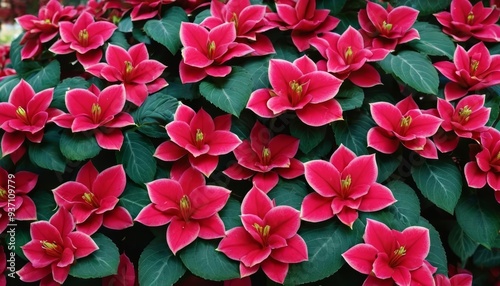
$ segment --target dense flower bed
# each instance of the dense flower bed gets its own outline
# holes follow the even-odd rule
[[[437,285],[441,286],[500,285],[500,54],[499,3],[462,0],[407,1],[239,0],[215,1],[193,0],[89,0],[85,5],[73,6],[52,0],[42,2],[38,14],[16,17],[24,32],[9,45],[0,48],[0,233],[0,285],[33,282],[42,285],[276,285]]]

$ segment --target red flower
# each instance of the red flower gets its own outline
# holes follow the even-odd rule
[[[250,136],[250,140],[246,140],[234,150],[234,154],[238,162],[234,164],[224,171],[224,174],[235,180],[247,179],[253,176],[253,185],[266,193],[276,186],[279,180],[279,176],[290,179],[300,176],[304,173],[304,168],[302,163],[298,160],[294,158],[298,150],[299,144],[299,140],[291,136],[282,134],[276,136],[272,138],[268,129],[258,121],[257,121],[251,131]]]
[[[358,211],[371,212],[380,210],[392,204],[396,201],[391,192],[388,188],[376,182],[378,172],[375,160],[375,154],[356,157],[352,151],[342,145],[332,154],[329,162],[321,160],[313,160],[305,163],[305,179],[315,192],[308,195],[304,198],[301,208],[301,218],[306,221],[315,222],[321,222],[337,216],[342,223],[352,228],[353,223],[358,217]]]
[[[38,175],[34,173],[26,171],[20,171],[14,174],[9,175],[6,170],[0,167],[0,207],[6,213],[12,212],[13,207],[15,210],[15,220],[35,220],[37,217],[35,204],[32,199],[27,194],[33,190],[37,183]],[[1,226],[0,229],[4,229]],[[14,207],[11,205],[14,204]]]
[[[10,45],[0,45],[0,80],[1,80],[6,76],[12,75],[16,73],[15,69],[9,68],[9,67],[11,63],[10,56]]]
[[[394,8],[388,3],[387,10],[379,4],[369,1],[367,1],[366,9],[361,9],[358,14],[358,20],[361,27],[360,31],[365,39],[365,47],[381,48],[389,50],[394,50],[396,46],[420,38],[417,30],[412,27],[417,18],[419,11],[406,6],[401,6]]]
[[[196,113],[189,107],[185,105],[180,105],[175,114],[174,121],[166,125],[166,130],[171,140],[165,142],[159,145],[154,156],[163,161],[176,161],[187,154],[192,167],[203,173],[207,178],[214,171],[218,164],[218,156],[230,153],[242,142],[237,136],[229,131],[231,124],[231,115],[218,116],[213,120],[205,110],[201,109]]]
[[[131,216],[127,210],[121,206],[117,206],[118,198],[124,191],[126,182],[126,176],[122,165],[117,165],[109,168],[99,173],[90,160],[79,171],[75,181],[66,182],[53,190],[55,200],[58,205],[69,210],[73,216],[75,221],[77,230],[90,235],[94,233],[103,225],[108,228],[119,230],[132,226],[133,222]]]
[[[261,34],[263,32],[273,28],[265,18],[267,6],[263,5],[251,5],[250,0],[230,0],[225,4],[219,1],[212,1],[210,9],[211,15],[203,20],[201,24],[211,29],[228,22],[233,22],[236,29],[237,41],[245,44],[251,47],[254,51],[251,55],[267,55],[275,52],[272,44],[269,38]]]
[[[55,38],[59,31],[59,22],[72,20],[77,15],[77,10],[70,6],[64,7],[58,0],[52,0],[47,3],[47,5],[40,8],[38,12],[38,17],[33,15],[27,14],[17,18],[16,20],[22,28],[26,31],[21,40],[20,44],[24,45],[21,51],[21,57],[23,60],[33,58],[42,52],[42,44],[50,41]]]
[[[483,42],[479,42],[467,51],[458,44],[454,54],[454,62],[442,61],[434,64],[435,68],[451,81],[445,85],[445,96],[446,100],[451,101],[463,97],[470,91],[477,91],[500,83],[500,55],[491,55]]]
[[[183,7],[187,14],[191,14],[196,9],[210,5],[211,1],[209,0],[176,0],[176,4],[177,3],[182,7]]]
[[[208,239],[213,239],[223,237],[225,231],[223,222],[217,213],[225,206],[231,192],[223,187],[205,185],[205,179],[203,175],[190,167],[181,176],[178,180],[170,179],[159,179],[146,184],[149,196],[152,203],[143,208],[135,220],[145,225],[154,227],[168,224],[166,235],[167,244],[174,254],[191,243],[197,238]]]
[[[251,95],[246,107],[250,109],[258,115],[267,118],[273,118],[289,110],[295,111],[300,120],[306,124],[312,126],[321,126],[342,119],[342,110],[340,104],[333,98],[338,92],[342,81],[327,72],[317,70],[315,63],[308,56],[303,56],[292,63],[279,59],[270,59],[268,74],[272,89],[265,88],[254,91]]]
[[[74,23],[64,21],[59,23],[59,30],[61,39],[55,42],[49,49],[52,52],[56,54],[68,54],[76,51],[76,56],[79,62],[85,67],[98,63],[102,56],[102,52],[101,48],[104,44],[111,36],[117,27],[112,23],[105,21],[99,21],[95,22],[93,17],[90,13],[83,11]]]
[[[447,133],[443,133],[438,132],[433,138],[436,145],[439,150],[444,153],[454,150],[458,143],[459,137],[479,139],[479,133],[485,131],[485,124],[488,122],[490,114],[490,108],[484,107],[485,97],[484,95],[471,95],[464,98],[458,102],[456,108],[448,101],[438,98],[437,109],[440,117],[444,120],[441,124],[441,128]]]
[[[100,63],[87,67],[86,71],[98,77],[103,78],[110,82],[119,82],[124,84],[127,100],[138,106],[142,104],[148,95],[159,90],[167,85],[166,80],[160,77],[166,66],[155,60],[150,60],[148,52],[144,43],[141,43],[133,46],[127,51],[121,47],[109,44],[105,55],[107,63]]]
[[[0,285],[7,285],[6,282],[7,284],[5,273],[4,275],[7,265],[6,256],[4,250],[2,246],[0,246]]]
[[[21,147],[26,138],[33,143],[40,143],[43,137],[45,125],[53,117],[60,114],[60,111],[49,107],[53,96],[53,88],[43,90],[35,94],[33,89],[26,81],[22,80],[12,89],[8,102],[4,102],[0,103],[0,128],[5,131],[1,144],[2,152],[3,156],[13,153]]]
[[[329,32],[337,26],[340,20],[334,17],[329,15],[330,10],[324,9],[316,9],[316,0],[300,0],[296,1],[292,0],[276,0],[276,9],[277,13],[269,13],[266,15],[269,21],[283,31],[292,30],[291,36],[294,44],[300,52],[304,51],[310,47],[309,41],[314,38],[319,34]]]
[[[371,87],[381,83],[379,74],[376,69],[366,62],[380,61],[385,58],[390,51],[382,48],[365,48],[363,38],[360,32],[349,26],[347,30],[341,35],[333,33],[326,33],[321,36],[311,40],[311,44],[316,48],[327,61],[321,61],[317,64],[322,66],[327,71],[334,74],[338,78],[343,80],[348,79],[355,84],[361,87]]]
[[[132,21],[136,21],[150,19],[154,17],[158,14],[164,4],[165,5],[175,2],[175,0],[126,0],[125,2],[129,4],[133,7],[130,15]]]
[[[102,278],[102,286],[111,286],[109,285],[118,286],[136,286],[136,275],[133,264],[124,252],[120,256],[120,260],[118,268],[117,274],[110,276]]]
[[[77,88],[67,91],[65,99],[69,114],[62,114],[52,119],[56,124],[64,128],[71,128],[72,132],[81,132],[91,130],[94,132],[98,145],[105,149],[116,150],[120,150],[124,138],[120,128],[135,124],[131,115],[122,111],[126,100],[125,89],[122,85],[111,85],[101,91],[93,85],[90,90]]]
[[[247,45],[236,42],[236,29],[233,22],[225,23],[218,26],[209,31],[202,26],[193,23],[183,22],[180,29],[180,38],[183,46],[182,53],[183,58],[179,67],[180,76],[182,83],[190,83],[197,82],[203,79],[207,76],[220,77],[224,77],[232,71],[231,66],[222,65],[227,61],[235,57],[241,57],[255,51]]]
[[[363,237],[365,243],[357,244],[342,254],[347,263],[358,272],[370,275],[364,285],[386,285],[384,284],[367,283],[373,278],[393,280],[398,285],[410,285],[410,282],[416,278],[412,276],[419,275],[426,276],[430,281],[420,285],[432,285],[432,281],[431,270],[420,272],[414,272],[420,268],[425,267],[425,258],[428,254],[430,249],[430,243],[429,230],[423,227],[413,226],[407,228],[401,232],[389,229],[386,225],[375,220],[367,219],[367,223],[365,233]]]
[[[370,129],[367,134],[368,146],[386,154],[392,154],[398,149],[400,141],[404,147],[416,152],[426,158],[437,159],[437,151],[433,142],[428,138],[436,133],[440,125],[443,120],[435,116],[428,114],[424,114],[419,108],[411,96],[407,97],[395,105],[385,102],[378,102],[370,104],[371,113],[374,120],[378,126]]]
[[[480,137],[481,149],[475,156],[475,160],[467,163],[464,169],[466,179],[469,186],[473,188],[481,188],[488,184],[491,188],[495,190],[495,197],[500,204],[500,132],[494,128],[490,128],[486,131],[481,133]]]
[[[300,226],[299,212],[290,206],[275,206],[265,193],[253,187],[247,194],[243,200],[241,208],[241,219],[244,227],[236,227],[228,231],[219,244],[218,249],[232,259],[240,261],[240,275],[244,277],[252,275],[261,268],[270,279],[278,283],[283,283],[288,272],[289,264],[307,261],[308,257],[307,247],[304,240],[297,233]]]
[[[75,224],[72,215],[64,208],[59,208],[57,212],[51,217],[49,221],[39,221],[35,222],[30,225],[30,233],[32,240],[21,247],[29,262],[17,272],[23,282],[34,282],[40,280],[42,285],[46,285],[54,281],[60,284],[63,284],[69,273],[71,266],[80,258],[86,257],[98,249],[98,247],[89,235],[78,231],[74,231]]]
[[[472,275],[465,273],[461,273],[463,274],[457,274],[449,278],[446,276],[442,274],[438,274],[435,276],[435,280],[436,286],[472,286]]]
[[[451,0],[450,12],[445,11],[434,14],[439,23],[443,26],[443,32],[451,36],[455,41],[462,42],[469,40],[472,37],[485,42],[496,42],[500,41],[500,26],[496,24],[500,17],[500,10],[493,8],[486,8],[481,1],[472,6],[469,0]]]

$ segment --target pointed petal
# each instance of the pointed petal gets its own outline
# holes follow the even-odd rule
[[[312,222],[319,222],[327,220],[334,216],[331,206],[332,200],[328,198],[323,197],[316,193],[312,193],[305,196],[303,200],[301,206],[301,211],[300,216],[302,220]]]
[[[396,201],[390,189],[380,184],[376,183],[371,185],[370,189],[368,193],[362,197],[361,203],[357,209],[364,212],[371,212],[380,210],[396,202]]]
[[[178,204],[180,200],[184,193],[182,188],[178,181],[170,179],[159,179],[154,181],[147,183],[146,184],[149,196],[152,202],[157,205],[161,205],[167,202],[173,204]]]
[[[372,271],[372,266],[376,258],[378,253],[377,249],[372,246],[368,244],[357,244],[342,254],[342,256],[346,261],[349,265],[357,271],[364,274],[370,274]]]
[[[173,219],[167,229],[166,237],[168,245],[174,255],[180,250],[194,241],[198,237],[200,229],[200,226],[198,222],[194,221],[185,222],[184,220],[177,219]]]
[[[399,146],[399,140],[395,137],[391,133],[380,127],[373,127],[368,131],[367,135],[368,147],[372,147],[376,150],[386,154],[390,154],[395,153]]]
[[[256,114],[262,117],[269,118],[275,117],[275,115],[273,111],[268,108],[267,103],[268,101],[271,97],[271,89],[267,89],[263,88],[265,89],[259,89],[253,92],[252,93],[249,100],[247,104],[247,108],[251,110]]]
[[[186,156],[186,150],[180,147],[176,144],[171,141],[168,141],[161,143],[157,148],[154,154],[154,157],[164,161],[176,161],[183,157],[185,154]]]
[[[304,174],[307,182],[317,193],[323,197],[333,197],[336,193],[336,189],[340,188],[340,173],[333,165],[328,162],[320,160],[315,160],[304,163],[305,171]]]
[[[96,178],[93,184],[92,191],[100,198],[104,198],[108,196],[116,197],[120,196],[123,192],[125,188],[126,181],[126,177],[123,165],[120,164],[106,169],[99,174]]]
[[[369,64],[364,64],[362,67],[355,71],[352,71],[349,75],[348,79],[357,86],[366,88],[375,86],[376,85],[381,84],[381,80],[380,75],[376,69],[372,66]]]
[[[207,177],[209,177],[216,168],[218,164],[218,158],[217,156],[213,156],[206,154],[204,154],[197,157],[189,156],[189,161],[193,167],[194,168],[205,175]]]
[[[228,153],[234,150],[237,146],[241,144],[242,141],[234,134],[228,131],[216,130],[210,136],[210,137],[207,143],[210,147],[208,154],[214,156],[223,155]]]
[[[269,279],[273,280],[273,281],[278,283],[283,284],[288,271],[289,265],[288,263],[283,263],[273,259],[267,259],[261,263],[261,265],[262,269]]]
[[[229,198],[230,191],[225,188],[217,186],[203,186],[195,189],[191,192],[190,197],[191,201],[192,213],[191,217],[194,219],[204,219],[212,216],[223,208]]]
[[[105,213],[103,217],[103,225],[109,229],[120,230],[130,227],[133,225],[133,220],[129,212],[124,208],[120,206],[116,206],[113,210],[110,211]]]
[[[142,209],[135,219],[135,221],[137,221],[143,224],[144,225],[153,227],[165,225],[171,221],[173,216],[169,214],[162,212],[155,208],[153,204],[148,205]]]
[[[303,122],[308,125],[316,127],[325,125],[334,121],[342,119],[342,110],[340,105],[336,99],[332,99],[321,103],[315,104],[308,104],[301,109],[296,111],[299,118]]]
[[[270,198],[262,191],[256,188],[252,188],[245,196],[243,199],[241,207],[241,214],[252,214],[256,215],[263,219],[267,212],[273,208],[273,204]]]
[[[99,248],[92,238],[89,235],[76,231],[69,233],[67,237],[71,239],[73,245],[76,249],[74,253],[76,259],[82,258],[87,256],[99,249]]]
[[[67,210],[63,208],[59,208],[54,215],[50,218],[49,223],[56,227],[59,231],[61,235],[61,237],[64,237],[69,233],[75,228],[75,224],[72,216]]]
[[[249,253],[256,249],[260,249],[261,245],[253,239],[253,237],[242,227],[235,227],[226,232],[226,236],[220,242],[217,249],[233,260],[240,260]]]
[[[273,208],[268,212],[264,218],[264,223],[270,226],[271,231],[272,235],[277,235],[286,239],[290,238],[296,234],[300,226],[300,212],[289,206],[278,206]]]
[[[220,238],[225,236],[225,229],[223,221],[221,219],[218,214],[216,214],[212,216],[205,219],[199,220],[198,220],[200,227],[199,237],[203,239],[211,239]]]

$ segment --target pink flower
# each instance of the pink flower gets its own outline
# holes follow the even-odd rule
[[[305,179],[315,192],[308,195],[304,198],[301,208],[301,219],[306,221],[315,222],[321,222],[337,216],[342,223],[352,228],[353,223],[358,217],[358,211],[371,212],[380,210],[392,204],[396,201],[390,190],[386,187],[376,182],[378,172],[375,160],[375,154],[361,156],[357,157],[353,152],[341,144],[340,146],[332,155],[329,162],[321,160],[313,160],[305,163]]]
[[[481,149],[475,156],[475,160],[467,163],[464,169],[465,176],[469,187],[476,188],[481,188],[488,184],[491,188],[495,190],[495,197],[500,204],[500,132],[494,128],[490,128],[486,131],[481,133],[480,138]]]
[[[6,256],[4,250],[2,246],[0,246],[0,285],[6,285],[7,282],[5,274],[4,274],[7,267],[7,261]]]
[[[83,11],[74,23],[67,21],[63,21],[59,23],[59,31],[61,39],[55,42],[49,49],[52,52],[56,54],[68,54],[76,51],[76,56],[79,62],[85,67],[98,63],[102,56],[102,52],[101,48],[108,39],[110,38],[117,27],[112,23],[105,21],[95,21],[93,17],[90,13]]]
[[[120,128],[135,124],[131,115],[122,111],[126,101],[125,88],[121,85],[113,85],[107,87],[101,91],[93,85],[89,90],[77,88],[68,91],[65,98],[66,104],[69,114],[63,114],[51,119],[59,126],[65,128],[71,128],[72,132],[80,132],[92,130],[94,132],[98,145],[105,149],[116,150],[120,150],[124,138]]]
[[[0,80],[1,80],[5,77],[10,75],[17,74],[16,73],[15,69],[10,68],[11,63],[10,56],[10,45],[3,44],[0,44]]]
[[[435,276],[435,280],[436,286],[472,286],[472,275],[465,273],[461,273],[463,274],[457,274],[450,278],[442,274],[438,274]]]
[[[136,286],[136,276],[133,264],[124,252],[120,256],[120,260],[117,274],[110,276],[102,278],[102,286],[111,286],[109,285],[118,286]]]
[[[8,102],[4,102],[0,103],[0,126],[5,132],[2,138],[1,147],[3,156],[13,153],[20,148],[26,139],[34,143],[40,143],[43,137],[45,125],[52,117],[60,114],[60,111],[49,107],[53,96],[53,88],[43,90],[35,94],[34,90],[27,82],[22,79],[12,90]]]
[[[401,232],[389,229],[386,225],[375,220],[367,219],[366,229],[363,238],[365,243],[357,244],[342,254],[347,263],[358,272],[372,276],[379,279],[389,279],[394,281],[398,285],[410,285],[411,280],[415,280],[414,275],[430,273],[426,270],[424,273],[414,272],[425,264],[425,258],[428,254],[430,249],[430,243],[429,230],[423,227],[413,226],[407,228]],[[364,285],[382,285],[380,284],[367,283],[371,278],[367,278]],[[427,283],[421,285],[432,285],[432,276],[428,275],[430,279]]]
[[[420,37],[418,31],[412,27],[417,18],[419,11],[406,6],[401,6],[394,8],[388,3],[386,10],[382,5],[367,1],[366,9],[361,9],[358,14],[358,20],[361,27],[360,31],[365,39],[365,47],[381,48],[389,50],[394,50],[397,45],[409,42]]]
[[[98,247],[89,235],[78,231],[74,231],[75,225],[73,218],[69,212],[64,208],[59,208],[57,212],[51,217],[49,221],[39,221],[35,222],[30,225],[30,233],[32,240],[21,247],[29,262],[17,272],[23,282],[34,282],[42,279],[41,284],[52,282],[52,279],[59,284],[63,284],[66,279],[73,264],[77,263],[77,259],[85,257],[96,251]]]
[[[133,7],[130,14],[132,21],[136,21],[150,19],[158,15],[161,10],[163,5],[166,5],[175,2],[175,0],[126,0],[125,2],[129,4]]]
[[[207,76],[220,77],[224,77],[232,71],[231,66],[223,64],[232,58],[244,56],[254,51],[248,45],[236,42],[236,31],[235,24],[232,22],[222,24],[214,28],[209,31],[202,26],[193,23],[183,22],[180,29],[180,38],[183,46],[182,53],[182,60],[179,67],[180,76],[182,83],[191,83],[200,81]]]
[[[176,0],[176,4],[177,3],[185,10],[187,14],[191,14],[196,9],[210,5],[211,1],[209,0]]]
[[[334,98],[338,92],[342,81],[327,72],[317,70],[315,63],[306,56],[297,59],[292,63],[279,59],[271,59],[269,65],[269,78],[272,89],[265,88],[254,91],[250,96],[247,107],[261,117],[270,118],[276,117],[287,111],[295,111],[300,120],[306,124],[312,126],[321,126],[342,119],[342,110],[340,104]]]
[[[269,21],[283,31],[292,30],[291,36],[294,44],[300,52],[304,51],[310,47],[309,41],[314,38],[319,34],[329,32],[337,26],[340,20],[334,17],[329,15],[330,10],[324,9],[316,9],[316,0],[300,0],[296,1],[292,0],[276,0],[276,9],[277,13],[268,13],[267,17]]]
[[[170,179],[159,179],[146,184],[149,196],[152,202],[141,210],[135,220],[145,225],[153,227],[168,224],[166,235],[167,243],[174,255],[199,237],[203,239],[212,239],[219,238],[224,236],[225,228],[223,222],[217,213],[225,206],[231,192],[223,187],[205,185],[205,179],[203,175],[190,167],[182,175],[178,180]]]
[[[371,49],[365,48],[363,38],[360,32],[349,26],[347,30],[341,35],[333,33],[326,33],[321,36],[311,40],[311,44],[316,48],[327,61],[321,61],[317,64],[322,66],[327,71],[333,74],[338,78],[343,80],[348,79],[355,84],[361,87],[371,87],[381,83],[380,76],[376,69],[366,62],[380,61],[385,58],[390,51],[382,48],[373,48]]]
[[[154,156],[159,159],[165,161],[176,161],[187,154],[192,167],[203,173],[207,178],[214,171],[218,164],[218,156],[231,153],[242,141],[234,134],[229,131],[231,124],[231,115],[227,114],[212,119],[208,113],[201,108],[196,114],[190,107],[184,105],[180,105],[174,117],[174,121],[166,125],[166,130],[171,140],[165,142],[159,145]]]
[[[100,63],[87,67],[86,71],[98,77],[103,78],[110,82],[117,82],[124,84],[127,100],[138,106],[142,104],[148,95],[161,89],[167,85],[166,79],[160,77],[166,66],[155,60],[150,60],[148,52],[144,43],[140,43],[133,46],[127,51],[121,47],[115,45],[109,44],[105,55],[107,63]]]
[[[463,97],[470,91],[477,91],[500,83],[500,55],[491,55],[483,42],[479,42],[473,46],[467,51],[458,44],[454,54],[454,62],[442,61],[434,64],[435,68],[451,81],[445,85],[445,96],[446,100],[451,101]]]
[[[291,136],[282,134],[276,136],[272,138],[268,129],[257,120],[250,134],[250,140],[246,140],[234,150],[234,154],[238,162],[226,169],[223,173],[231,178],[237,180],[247,179],[253,176],[253,185],[266,193],[276,186],[279,180],[279,176],[290,179],[300,176],[304,173],[304,168],[302,162],[294,158],[298,150],[299,144],[299,140]]]
[[[211,15],[203,20],[201,24],[211,29],[228,22],[233,22],[236,29],[237,41],[246,44],[255,50],[252,54],[257,56],[270,54],[275,52],[272,44],[269,38],[263,35],[262,33],[273,28],[265,18],[267,6],[263,5],[251,5],[250,0],[230,0],[225,4],[219,1],[212,1],[210,9]]]
[[[493,8],[488,8],[484,7],[483,2],[478,2],[473,7],[469,0],[451,0],[450,12],[445,11],[434,14],[437,20],[443,27],[443,32],[446,34],[451,36],[455,41],[462,42],[469,40],[472,37],[485,42],[496,42],[500,41],[500,27],[497,23],[500,17],[500,10]]]
[[[50,41],[55,38],[59,31],[59,21],[71,21],[76,15],[78,11],[71,6],[64,7],[58,0],[50,0],[47,4],[39,9],[38,13],[38,17],[33,15],[27,14],[15,19],[26,32],[22,37],[20,44],[24,46],[21,51],[21,59],[27,59],[34,58],[42,52],[42,44]]]
[[[236,227],[228,231],[217,248],[231,259],[240,261],[240,273],[241,277],[251,276],[261,268],[270,279],[278,283],[283,283],[288,272],[289,264],[307,261],[308,257],[307,247],[304,240],[297,233],[300,226],[299,212],[290,206],[276,206],[266,194],[256,188],[252,188],[246,195],[242,202],[241,213],[242,227]]]
[[[438,98],[437,109],[440,117],[444,120],[441,124],[441,128],[447,133],[442,134],[439,133],[433,136],[436,146],[442,153],[454,150],[458,144],[459,138],[479,138],[479,133],[485,130],[485,124],[488,122],[490,114],[490,108],[484,107],[485,97],[484,95],[470,95],[459,101],[455,107],[448,101]]]
[[[118,230],[124,229],[133,225],[132,217],[126,209],[117,205],[119,196],[123,193],[126,183],[126,176],[122,165],[117,165],[106,169],[99,173],[90,160],[82,167],[78,173],[75,181],[66,182],[53,190],[55,200],[58,206],[68,209],[72,214],[75,220],[77,230],[90,235],[94,233],[103,225],[108,228]]]
[[[436,133],[440,125],[443,120],[433,115],[423,113],[410,95],[395,105],[385,102],[378,102],[370,104],[371,113],[374,120],[378,126],[370,129],[367,134],[368,146],[376,150],[386,154],[393,154],[398,148],[400,143],[406,148],[414,151],[423,157],[431,159],[437,159],[437,151],[433,142],[428,138]]]
[[[0,167],[0,207],[6,213],[12,212],[12,209],[15,209],[15,220],[35,220],[37,217],[35,204],[32,199],[27,194],[32,191],[37,184],[38,176],[37,174],[27,171],[20,171],[14,174],[7,173],[7,171]]]

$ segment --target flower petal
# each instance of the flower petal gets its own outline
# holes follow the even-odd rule
[[[199,223],[195,221],[186,221],[174,218],[170,223],[167,229],[166,235],[167,243],[174,255],[180,250],[188,245],[194,241],[198,237],[200,229]]]

